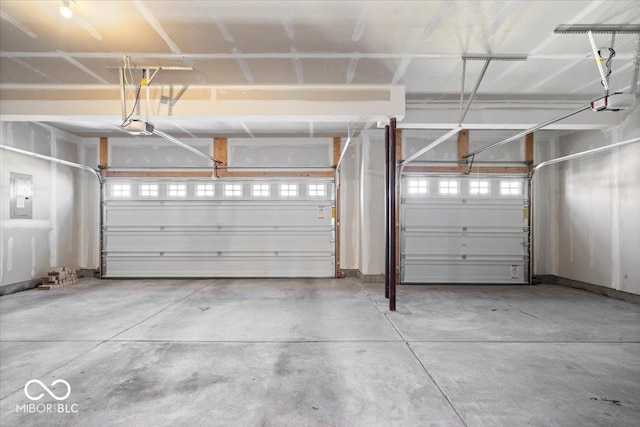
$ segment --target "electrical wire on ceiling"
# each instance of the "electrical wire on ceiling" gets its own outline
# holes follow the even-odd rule
[[[134,104],[131,111],[126,117],[123,122],[122,121],[121,127],[125,127],[129,124],[131,123],[131,118],[135,112],[138,104],[139,102],[140,93],[142,85],[144,81],[144,69],[143,71],[143,76],[139,84],[138,85],[136,92]]]
[[[123,59],[124,63],[123,68],[125,73],[123,73],[126,86],[130,88],[129,91],[129,97],[133,93],[133,89],[131,87],[134,83],[132,68],[129,55],[125,54]],[[140,96],[141,88],[144,82],[144,70],[142,70],[142,77],[137,87],[134,100],[134,104],[132,109],[130,113],[126,116],[121,125],[121,127],[125,127],[131,122],[131,118],[135,112],[138,105]],[[127,79],[127,71],[129,77]]]
[[[600,48],[597,52],[598,58],[597,60],[605,64],[606,72],[602,81],[601,79],[601,84],[604,88],[605,84],[605,79],[608,84],[609,80],[612,73],[612,63],[613,59],[616,55],[616,51],[613,47],[613,42],[615,39],[615,32],[612,38],[612,43],[610,47]],[[603,56],[603,51],[608,53],[607,57]]]

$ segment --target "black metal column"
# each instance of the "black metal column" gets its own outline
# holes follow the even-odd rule
[[[389,124],[385,128],[385,262],[385,298],[389,298],[390,270],[389,271],[390,261],[390,244],[389,235],[391,214],[390,213],[390,205],[389,198],[390,192],[389,169],[390,171],[389,162]]]
[[[389,134],[389,160],[388,164],[389,184],[389,234],[388,232],[389,246],[389,311],[396,311],[396,280],[397,264],[396,266],[397,253],[396,240],[397,236],[396,217],[397,205],[396,194],[397,162],[396,155],[397,141],[396,118],[390,119]]]

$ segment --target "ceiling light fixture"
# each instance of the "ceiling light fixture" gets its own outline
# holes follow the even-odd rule
[[[61,1],[62,5],[60,8],[60,13],[64,18],[69,19],[73,16],[73,12],[70,8],[75,5],[75,1],[73,0],[63,0]]]

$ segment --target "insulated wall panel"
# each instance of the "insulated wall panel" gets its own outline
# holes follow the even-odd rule
[[[261,181],[161,180],[109,180],[106,186],[103,219],[103,277],[333,277],[335,270],[334,184],[332,180]]]
[[[523,177],[404,175],[402,182],[401,281],[407,283],[528,283],[529,278],[528,269],[529,234],[527,180]]]

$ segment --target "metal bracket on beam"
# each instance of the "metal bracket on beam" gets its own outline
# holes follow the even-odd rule
[[[482,54],[466,54],[462,55],[463,65],[460,102],[460,112],[459,125],[461,126],[476,95],[482,80],[491,61],[527,61],[527,55],[504,55]],[[485,62],[483,67],[470,96],[467,102],[466,108],[463,109],[464,90],[466,69],[466,60],[477,60]]]
[[[554,29],[554,34],[584,34],[590,32],[594,34],[609,34],[613,33],[624,34],[640,34],[640,25],[628,24],[563,24]]]
[[[630,93],[637,93],[638,73],[640,66],[640,25],[632,24],[564,24],[554,28],[554,34],[588,34],[593,47],[595,44],[593,41],[593,34],[612,34],[612,46],[615,39],[615,34],[638,34],[638,42],[635,50],[634,59],[634,67],[630,89]],[[603,75],[602,67],[596,54],[596,61],[598,64],[601,75]],[[608,81],[604,83],[605,78],[603,78],[603,83],[607,92]]]

